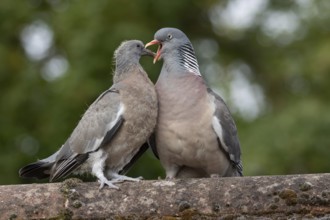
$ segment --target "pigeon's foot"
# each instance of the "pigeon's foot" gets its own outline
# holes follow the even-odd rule
[[[180,167],[175,165],[170,165],[172,166],[168,166],[166,169],[166,178],[164,179],[168,180],[172,180],[176,178],[180,170]]]
[[[167,176],[166,175],[165,180],[170,181],[175,179],[175,177],[171,176]]]
[[[116,181],[112,181],[111,179],[111,181],[106,179],[101,179],[103,180],[99,180],[97,181],[101,184],[100,185],[99,189],[101,189],[105,186],[103,185],[107,185],[109,188],[119,190],[119,187],[114,185],[114,183],[118,183]]]
[[[210,177],[212,178],[216,178],[214,179],[219,178],[222,177],[218,174],[211,174]]]
[[[110,188],[119,190],[119,187],[114,185],[115,182],[111,180],[107,180],[109,179],[104,175],[103,169],[104,171],[104,164],[107,157],[107,155],[103,155],[103,151],[100,150],[100,151],[95,152],[93,155],[95,161],[94,162],[92,169],[92,173],[98,178],[98,183],[99,181],[100,185],[99,189],[101,189],[106,185]]]
[[[143,177],[139,176],[141,177],[134,178],[123,175],[116,174],[112,174],[111,177],[112,184],[113,183],[120,183],[126,181],[138,182],[139,181],[143,179]]]

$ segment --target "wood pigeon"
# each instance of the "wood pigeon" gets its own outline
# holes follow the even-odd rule
[[[225,176],[242,176],[241,150],[237,133],[237,128],[228,108],[222,98],[209,88],[206,84],[200,73],[199,67],[192,44],[185,34],[181,30],[174,28],[162,28],[155,33],[154,39],[145,46],[147,47],[155,44],[159,45],[156,55],[154,58],[154,63],[160,59],[163,59],[163,65],[158,80],[155,85],[159,103],[158,112],[158,119],[156,129],[151,142],[153,151],[160,161],[166,172],[166,178],[183,178],[196,177]]]
[[[28,165],[19,170],[20,177],[50,178],[50,181],[54,181],[73,173],[91,173],[99,179],[101,189],[105,184],[112,188],[119,188],[112,183],[122,182],[126,180],[131,181],[137,181],[141,178],[131,178],[124,175],[136,160],[147,150],[148,146],[147,141],[155,127],[157,118],[157,111],[158,105],[156,92],[153,84],[142,67],[139,62],[141,56],[148,55],[153,57],[154,53],[146,49],[141,41],[135,40],[123,42],[115,52],[114,56],[116,68],[114,72],[113,85],[107,90],[100,95],[88,109],[83,116],[69,138],[58,151],[49,157]]]

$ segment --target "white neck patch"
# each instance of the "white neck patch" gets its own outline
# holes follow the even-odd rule
[[[196,75],[201,75],[199,70],[199,66],[195,55],[194,50],[191,44],[190,43],[186,43],[179,48],[180,63],[187,71],[192,72]]]

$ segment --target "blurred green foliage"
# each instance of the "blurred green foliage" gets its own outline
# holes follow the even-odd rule
[[[328,172],[330,168],[330,116],[329,112],[330,82],[330,2],[326,0],[314,1],[272,1],[262,0],[248,1],[252,4],[259,4],[259,8],[251,20],[247,15],[235,20],[240,9],[239,5],[244,0],[224,1],[210,0],[206,1],[188,0],[177,1],[125,0],[119,1],[30,0],[24,1],[2,0],[0,4],[0,102],[0,184],[15,184],[35,181],[18,179],[18,169],[26,164],[45,157],[57,150],[66,140],[84,112],[97,96],[112,84],[113,52],[122,40],[137,39],[147,42],[153,39],[153,34],[161,27],[176,27],[184,31],[194,44],[202,72],[212,88],[221,92],[233,112],[239,131],[245,175],[261,175]],[[262,97],[259,101],[257,113],[252,117],[246,117],[246,111],[240,109],[232,95],[241,88],[230,86],[235,80],[235,71],[243,75],[246,83],[259,92],[251,94]],[[131,176],[143,176],[147,179],[163,176],[162,168],[150,151],[143,157],[130,172]],[[141,62],[152,80],[156,82],[161,66],[161,62],[153,66],[151,58],[142,58]],[[49,40],[43,54],[38,53],[38,44],[31,48],[31,42],[43,42]],[[32,35],[41,30],[40,37]],[[245,91],[240,101],[244,103]],[[244,8],[240,12],[249,10]]]

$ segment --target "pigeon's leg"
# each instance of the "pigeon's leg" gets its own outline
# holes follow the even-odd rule
[[[114,183],[118,183],[126,181],[130,181],[137,182],[143,179],[143,177],[139,176],[141,177],[134,178],[123,175],[117,174],[119,173],[112,172],[108,172],[108,176],[110,177],[112,182]]]
[[[92,173],[98,178],[98,182],[100,183],[100,187],[99,188],[101,189],[105,186],[103,185],[108,185],[109,188],[117,189],[118,191],[119,187],[114,185],[113,183],[116,183],[113,181],[111,181],[106,178],[103,171],[104,169],[104,163],[106,159],[106,156],[104,157],[105,156],[101,157],[100,156],[99,160],[96,160],[93,165],[92,169]]]
[[[166,179],[169,180],[176,178],[177,175],[180,170],[180,167],[174,164],[170,164],[172,165],[166,167],[165,170],[166,168]]]
[[[219,178],[222,177],[218,174],[211,174],[210,177],[213,178]]]

